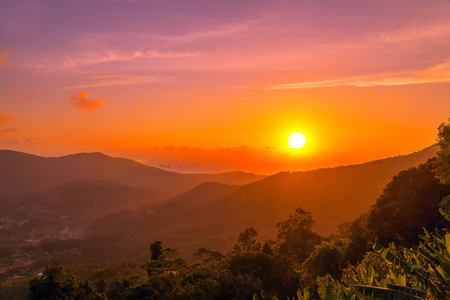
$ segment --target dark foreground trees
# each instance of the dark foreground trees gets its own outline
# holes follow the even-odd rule
[[[399,173],[393,179],[386,187],[369,213],[368,220],[368,228],[382,245],[387,246],[389,242],[394,242],[403,247],[410,247],[419,243],[419,237],[423,232],[423,227],[431,231],[437,228],[441,228],[445,227],[449,224],[439,212],[439,204],[445,196],[450,194],[450,185],[441,184],[435,175],[433,159],[424,164]]]
[[[297,208],[294,214],[292,215],[286,220],[277,224],[278,232],[278,240],[280,241],[279,250],[279,254],[295,257],[301,264],[314,250],[316,245],[320,243],[321,237],[312,230],[314,223],[311,213],[300,208]]]
[[[312,230],[314,222],[310,213],[300,208],[286,220],[278,223],[278,240],[262,242],[257,240],[257,230],[251,227],[244,230],[239,236],[235,249],[226,254],[207,248],[200,248],[195,255],[201,262],[190,264],[183,257],[177,257],[174,249],[164,248],[161,241],[152,242],[150,259],[143,266],[134,266],[142,272],[112,279],[108,270],[90,276],[91,281],[81,280],[64,270],[61,266],[49,264],[42,274],[34,276],[29,282],[31,299],[239,299],[248,299],[264,290],[264,298],[292,299],[297,294],[297,299],[306,299],[311,296],[315,299],[358,299],[367,296],[385,300],[394,295],[402,295],[403,299],[450,299],[450,236],[447,222],[450,217],[450,197],[450,186],[445,183],[450,176],[446,167],[438,167],[449,163],[450,135],[450,123],[441,125],[439,137],[440,152],[435,160],[399,173],[386,187],[371,211],[352,222],[345,224],[333,236],[323,239]],[[386,247],[376,244],[375,251],[366,252],[370,240],[379,242]],[[415,245],[414,249],[402,249],[391,245],[393,241],[402,246]],[[424,235],[423,227],[434,233]],[[439,207],[447,220],[438,214]],[[301,290],[297,292],[300,283]]]
[[[94,289],[88,281],[80,282],[77,277],[65,271],[63,267],[57,264],[52,265],[50,261],[41,275],[36,275],[29,280],[29,299],[44,300],[69,299],[106,299],[105,295],[97,292]]]

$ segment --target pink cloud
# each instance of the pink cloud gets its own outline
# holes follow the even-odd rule
[[[12,116],[10,116],[2,114],[1,109],[0,112],[0,123],[5,123],[16,120],[16,117]]]
[[[6,50],[2,52],[0,52],[0,68],[3,67],[9,66],[8,65],[7,57],[8,55],[9,54],[13,53],[13,51],[9,49]]]
[[[438,65],[429,67],[425,70],[407,73],[396,73],[382,74],[371,76],[365,76],[345,78],[335,79],[320,81],[300,82],[296,83],[272,85],[266,89],[269,90],[296,89],[347,86],[363,87],[384,86],[395,86],[415,84],[450,82],[450,61],[446,61]]]
[[[72,106],[79,109],[86,111],[93,111],[93,110],[103,106],[107,101],[111,99],[111,98],[98,99],[92,100],[89,99],[90,93],[87,91],[82,91],[70,97],[69,99],[72,103]]]
[[[169,59],[176,59],[184,58],[197,57],[201,54],[198,52],[180,52],[170,51],[164,52],[157,50],[138,51],[140,50],[133,51],[121,52],[113,50],[107,50],[100,53],[86,52],[72,56],[67,56],[59,61],[49,61],[46,59],[38,63],[27,66],[34,71],[43,72],[45,73],[53,71],[84,67],[88,67],[93,65],[118,62],[130,62],[135,60],[158,59],[166,60]]]
[[[75,89],[93,87],[98,87],[120,85],[139,85],[157,83],[166,82],[170,81],[166,78],[160,77],[144,76],[140,76],[129,74],[105,74],[101,75],[94,75],[89,78],[89,83],[76,86],[67,87],[67,89]]]

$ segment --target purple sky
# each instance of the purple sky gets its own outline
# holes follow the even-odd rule
[[[226,1],[148,0],[144,1],[68,0],[2,0],[0,6],[0,147],[45,155],[59,155],[82,151],[99,151],[143,160],[149,163],[170,163],[174,158],[147,149],[171,147],[201,148],[210,150],[246,146],[252,149],[282,149],[288,131],[309,131],[310,153],[338,153],[358,157],[354,162],[416,151],[433,143],[438,125],[450,118],[450,0],[354,1]],[[307,164],[303,160],[295,164],[296,169],[319,167],[325,163]],[[364,132],[371,132],[357,144],[354,139]],[[368,149],[378,149],[376,153],[361,155]],[[330,160],[337,164],[353,161]]]

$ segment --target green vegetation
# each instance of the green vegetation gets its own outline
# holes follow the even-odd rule
[[[170,247],[170,241],[190,243],[194,228],[212,234],[219,226],[224,228],[236,220],[217,221],[216,227],[209,228],[203,217],[197,214],[190,224],[173,232],[165,232],[170,240],[156,239],[148,240],[148,233],[155,229],[162,230],[175,221],[183,225],[185,214],[199,210],[205,218],[218,219],[219,213],[243,210],[242,216],[250,216],[250,209],[260,211],[265,218],[248,217],[245,223],[237,219],[233,227],[252,222],[269,226],[267,220],[271,218],[267,193],[288,193],[278,188],[279,181],[284,179],[286,188],[294,177],[283,174],[268,179],[263,191],[258,191],[261,181],[243,188],[216,184],[204,184],[158,207],[147,205],[134,211],[124,211],[110,215],[83,229],[91,234],[82,239],[76,239],[76,232],[66,230],[36,243],[33,235],[18,247],[13,232],[21,237],[34,233],[52,235],[54,230],[75,222],[70,214],[83,212],[84,208],[74,213],[70,207],[78,207],[72,202],[67,208],[58,193],[69,194],[73,184],[46,192],[54,196],[38,202],[33,208],[20,208],[15,203],[5,209],[21,217],[26,216],[37,229],[31,231],[30,223],[14,223],[5,217],[4,244],[0,246],[0,299],[7,299],[255,299],[446,299],[450,299],[450,160],[450,121],[439,126],[437,156],[418,166],[399,172],[387,185],[369,210],[352,221],[340,225],[337,231],[325,238],[315,231],[313,213],[299,207],[290,215],[273,224],[276,240],[272,240],[265,235],[261,238],[255,226],[243,226],[242,232],[235,234],[228,252],[203,247],[187,256]],[[110,200],[119,205],[118,195],[112,191],[132,191],[121,186],[102,183],[102,190],[85,187],[87,182],[77,182],[75,186],[82,185],[87,198],[95,190],[107,195],[116,195]],[[47,206],[43,206],[44,201],[69,214],[67,219],[61,217]],[[249,195],[250,200],[258,194],[262,199],[249,207],[250,201],[242,200],[243,195]],[[142,248],[144,255],[134,256],[135,247]],[[317,176],[323,184],[327,184],[327,177]],[[92,201],[83,201],[82,206],[89,207]],[[168,218],[159,217],[167,212],[173,214]],[[133,194],[146,195],[140,191],[133,189]],[[216,212],[218,203],[222,203],[222,210]],[[118,244],[117,232],[123,236]],[[336,202],[334,208],[345,204]],[[97,232],[112,233],[100,236]],[[233,194],[238,200],[230,201]],[[306,189],[297,193],[302,196]]]

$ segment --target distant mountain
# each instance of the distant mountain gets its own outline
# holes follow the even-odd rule
[[[218,182],[226,184],[244,184],[264,178],[264,176],[240,172],[235,172],[216,174],[184,174],[167,171],[153,167],[147,166],[131,160],[122,158],[114,158],[101,153],[83,153],[59,157],[51,157],[47,158],[9,150],[0,150],[0,193],[7,196],[24,195],[50,189],[77,180],[97,180],[110,181],[133,187],[143,188],[154,192],[154,196],[158,195],[159,200],[182,193],[204,182]]]
[[[334,231],[337,225],[353,220],[369,209],[373,205],[385,186],[397,174],[401,171],[418,165],[425,162],[436,154],[438,147],[432,146],[421,151],[408,155],[394,157],[361,164],[302,172],[285,172],[270,176],[260,181],[251,183],[226,196],[222,200],[226,209],[232,214],[238,211],[243,221],[265,231],[273,228],[272,234],[276,233],[275,226],[277,222],[284,220],[299,207],[311,212],[316,225],[315,229],[318,233],[326,235]]]
[[[158,206],[148,209],[144,208],[134,211],[122,212],[110,215],[96,222],[91,228],[91,233],[95,236],[109,235],[124,236],[124,240],[116,244],[118,249],[132,243],[146,249],[146,243],[153,240],[161,240],[168,245],[180,248],[185,253],[190,254],[201,246],[206,246],[228,251],[236,243],[239,233],[251,226],[257,229],[261,240],[277,237],[276,223],[283,221],[299,207],[312,212],[316,225],[314,229],[321,234],[326,235],[334,231],[339,224],[351,221],[365,212],[373,205],[385,186],[398,172],[423,163],[436,154],[437,146],[432,146],[416,153],[369,162],[364,164],[302,172],[283,172],[241,187],[227,186],[215,184],[203,184]]]

